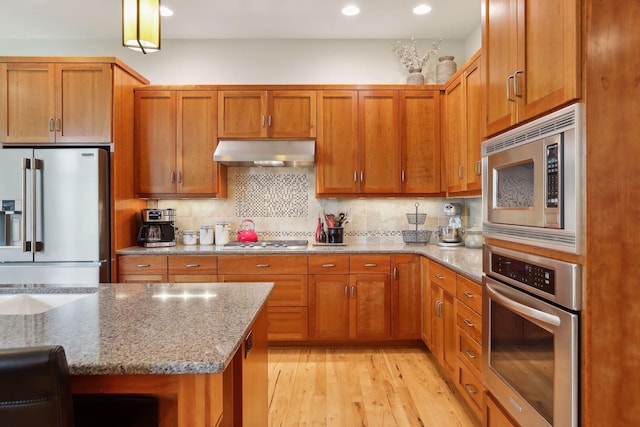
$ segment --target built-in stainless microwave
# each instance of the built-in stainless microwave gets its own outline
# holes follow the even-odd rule
[[[581,110],[580,104],[574,104],[488,140],[482,144],[483,166],[483,227],[485,236],[537,245],[574,253],[581,253],[581,230],[584,194],[584,170]]]

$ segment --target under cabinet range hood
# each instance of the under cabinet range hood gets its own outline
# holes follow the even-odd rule
[[[213,160],[227,166],[238,166],[249,167],[256,166],[279,167],[310,167],[314,165],[315,149],[315,141],[311,140],[220,140],[214,153]]]

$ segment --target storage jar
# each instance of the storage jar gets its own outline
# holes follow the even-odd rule
[[[198,232],[195,230],[186,230],[182,232],[183,245],[196,245],[198,242]]]
[[[214,243],[214,230],[212,225],[201,225],[200,230],[199,239],[200,237],[200,245],[213,245]]]

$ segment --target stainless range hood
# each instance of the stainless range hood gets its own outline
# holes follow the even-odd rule
[[[213,156],[215,161],[227,166],[262,166],[309,167],[314,165],[315,149],[315,141],[311,140],[220,140]]]

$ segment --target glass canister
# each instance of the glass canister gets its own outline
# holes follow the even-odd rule
[[[215,245],[224,245],[229,242],[229,226],[228,222],[224,221],[217,221],[215,228]]]
[[[183,230],[182,235],[183,245],[197,245],[198,243],[198,232],[194,230]]]
[[[213,245],[214,243],[214,227],[211,225],[202,225],[201,224],[199,233],[200,241],[200,245]]]
[[[475,248],[479,249],[482,248],[484,242],[484,238],[482,234],[483,232],[481,228],[475,226],[465,230],[464,241],[466,247],[471,248]]]

